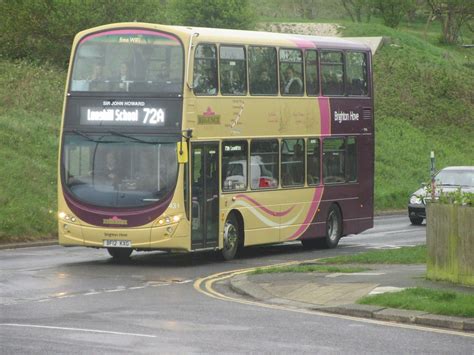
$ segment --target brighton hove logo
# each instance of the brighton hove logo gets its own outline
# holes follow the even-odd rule
[[[334,111],[334,121],[340,123],[341,123],[344,121],[358,121],[359,119],[359,113],[354,113],[356,112],[351,111],[348,113],[340,111]]]
[[[103,220],[103,224],[114,225],[128,225],[128,221],[123,219],[118,218],[117,216],[113,216],[112,218],[104,219]]]
[[[221,116],[216,114],[211,108],[212,107],[208,107],[207,109],[202,115],[198,115],[198,124],[220,124],[220,118]]]

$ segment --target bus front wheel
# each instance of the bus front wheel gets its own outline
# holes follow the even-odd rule
[[[107,250],[110,255],[114,260],[119,261],[127,261],[129,258],[133,250],[130,248],[107,248]]]
[[[221,254],[224,260],[232,260],[236,256],[241,238],[241,233],[242,233],[240,225],[237,219],[234,214],[230,214],[227,219],[224,227],[223,248],[221,251]]]

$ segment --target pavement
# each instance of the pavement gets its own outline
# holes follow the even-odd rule
[[[370,318],[379,320],[451,329],[469,332],[474,332],[474,318],[455,317],[430,314],[426,312],[396,309],[378,306],[356,304],[357,300],[363,296],[387,292],[394,292],[411,287],[422,287],[442,289],[473,294],[474,288],[461,286],[442,282],[433,282],[425,279],[426,265],[356,265],[369,268],[371,270],[357,273],[277,273],[255,274],[241,274],[233,277],[230,281],[230,286],[234,292],[267,303],[314,310],[356,317]]]

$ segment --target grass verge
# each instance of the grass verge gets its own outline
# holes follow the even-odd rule
[[[403,247],[399,249],[379,250],[371,251],[353,255],[343,255],[335,257],[322,259],[317,261],[326,264],[382,264],[422,264],[426,263],[426,256],[427,254],[426,245],[419,245],[421,246],[407,247]]]
[[[277,267],[263,268],[259,268],[249,274],[253,274],[280,273],[304,273],[308,272],[331,273],[353,273],[360,272],[368,270],[368,268],[360,267],[345,266],[339,267],[340,266],[317,265],[294,265],[290,266]]]
[[[375,305],[393,308],[414,310],[423,311],[434,314],[467,317],[474,317],[474,294],[466,294],[457,292],[420,288],[411,288],[395,293],[387,293],[364,297],[356,303],[362,304]]]

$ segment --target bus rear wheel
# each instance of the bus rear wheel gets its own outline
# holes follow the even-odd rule
[[[234,214],[230,214],[227,219],[224,226],[223,248],[221,251],[222,258],[227,261],[233,259],[236,255],[240,245],[242,238],[242,233],[240,225],[237,219]]]
[[[324,240],[326,248],[336,248],[342,235],[342,218],[341,213],[338,207],[333,204],[330,208],[328,214],[326,222],[326,235]]]
[[[114,260],[119,261],[128,261],[133,250],[130,248],[107,248],[107,250],[110,255]]]

